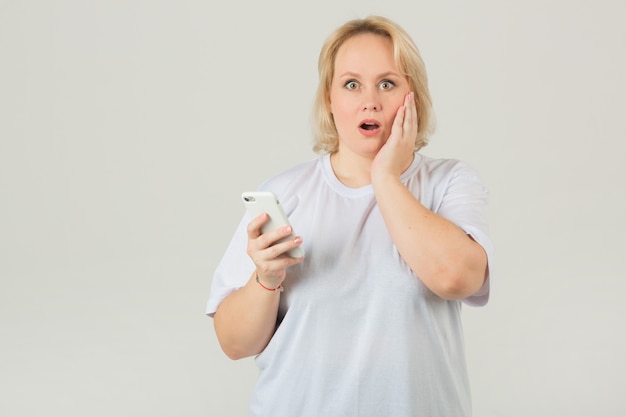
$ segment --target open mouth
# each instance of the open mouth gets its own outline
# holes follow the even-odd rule
[[[378,124],[374,123],[367,122],[361,124],[360,127],[362,129],[370,131],[378,129],[380,127]]]

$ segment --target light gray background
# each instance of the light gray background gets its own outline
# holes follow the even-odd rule
[[[467,351],[477,417],[623,416],[626,409],[625,279],[624,218],[626,61],[624,56],[626,7],[622,1],[329,1],[294,2],[138,1],[1,1],[0,13],[0,415],[7,416],[244,416],[256,373],[252,358],[232,363],[222,354],[203,310],[214,269],[243,211],[238,195],[285,168],[315,156],[310,150],[309,113],[317,81],[316,58],[324,38],[344,20],[377,12],[395,19],[408,30],[421,48],[429,73],[439,127],[424,154],[465,159],[479,170],[491,191],[490,217],[497,255],[491,302],[484,309],[465,308]]]

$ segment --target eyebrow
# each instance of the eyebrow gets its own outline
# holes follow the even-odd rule
[[[398,73],[391,71],[387,71],[389,72],[386,72],[376,76],[376,78],[383,78],[391,76],[400,77],[402,76]],[[348,71],[348,72],[343,73],[337,76],[340,78],[349,77],[355,77],[357,78],[361,76],[360,74]]]

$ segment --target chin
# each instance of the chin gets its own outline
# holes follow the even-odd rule
[[[340,140],[340,144],[339,148],[349,152],[373,159],[385,144],[387,140],[375,137],[366,138],[364,137],[359,137],[348,141]]]
[[[359,149],[359,154],[360,154],[367,157],[371,159],[374,159],[384,144],[384,143],[380,144],[376,145],[378,146],[373,146]]]

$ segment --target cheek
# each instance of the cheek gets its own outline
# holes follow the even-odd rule
[[[336,123],[341,123],[341,121],[345,120],[350,113],[350,109],[348,105],[344,101],[338,100],[333,100],[329,106],[330,111],[334,118]]]
[[[331,90],[329,96],[329,107],[333,113],[347,113],[354,110],[355,104],[358,108],[358,98],[356,94],[348,92],[342,87],[341,88],[334,86]]]
[[[388,107],[389,111],[387,114],[387,122],[392,124],[397,114],[398,110],[404,103],[404,96],[400,96],[402,97],[394,97],[394,99],[389,102]]]

